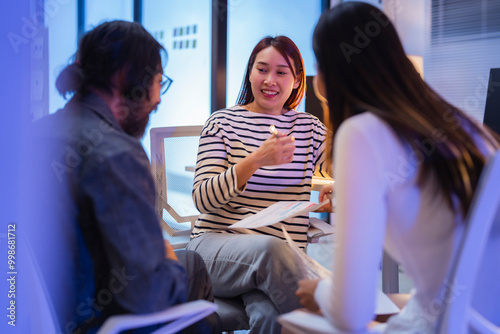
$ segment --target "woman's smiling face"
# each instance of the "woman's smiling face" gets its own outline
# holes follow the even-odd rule
[[[257,112],[278,115],[284,113],[283,107],[293,90],[299,86],[300,82],[300,78],[294,78],[295,68],[291,69],[283,56],[274,47],[270,46],[260,51],[256,56],[249,78],[251,85],[252,92],[254,96],[254,101],[249,104],[251,110]],[[293,60],[289,59],[289,62],[293,65]]]

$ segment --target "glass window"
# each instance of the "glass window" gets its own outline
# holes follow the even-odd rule
[[[63,2],[45,1],[45,23],[48,28],[49,52],[49,112],[52,113],[64,106],[67,101],[60,95],[55,87],[55,83],[60,71],[72,61],[77,48],[77,1],[65,1]],[[104,1],[90,0],[86,0],[85,21],[85,31],[88,31],[100,23],[108,20],[117,19],[121,19],[131,21],[133,18],[133,4],[132,0],[108,0]]]
[[[259,40],[268,35],[285,35],[293,40],[301,52],[305,66],[306,75],[316,75],[314,55],[312,49],[312,38],[313,30],[321,13],[321,1],[311,1],[307,0],[293,1],[293,6],[289,0],[277,0],[273,1],[263,0],[248,1],[238,0],[228,0],[228,40],[227,63],[227,105],[231,106],[235,104],[242,82],[250,53]],[[303,102],[298,109],[304,109]]]
[[[88,31],[101,23],[111,20],[120,20],[133,21],[133,0],[85,0],[85,31]]]
[[[49,68],[48,79],[49,101],[49,112],[53,113],[58,109],[64,106],[67,101],[59,94],[55,86],[55,82],[61,70],[68,65],[77,49],[77,10],[76,1],[54,2],[45,2],[45,24],[48,28],[48,42],[49,50],[48,54]]]
[[[148,156],[150,149],[149,129],[153,127],[185,125],[203,125],[210,113],[211,30],[211,1],[186,0],[182,1],[143,0],[143,25],[166,49],[168,53],[168,59],[164,71],[166,75],[173,79],[173,83],[162,99],[157,111],[151,115],[149,125],[142,142]]]

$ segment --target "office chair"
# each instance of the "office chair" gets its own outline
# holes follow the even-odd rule
[[[78,302],[75,297],[75,287],[78,258],[76,227],[71,222],[58,227],[60,220],[46,220],[44,226],[34,226],[25,232],[26,236],[19,239],[18,244],[22,246],[22,278],[26,281],[23,287],[29,296],[28,309],[26,316],[29,320],[29,333],[46,333],[50,334],[71,332],[76,327],[76,323],[72,320],[74,314],[88,314],[91,319],[93,312],[93,301]],[[173,306],[163,311],[147,314],[126,314],[113,316],[107,319],[97,332],[101,334],[112,334],[131,329],[169,322],[154,333],[176,333],[212,313],[217,309],[216,305],[205,300],[198,300]],[[109,291],[100,291],[95,299],[104,306],[109,300]],[[37,232],[42,228],[49,230],[50,234]]]
[[[467,224],[460,248],[454,261],[452,272],[447,284],[445,297],[449,299],[443,301],[444,310],[440,319],[437,333],[442,334],[451,333],[455,334],[468,333],[500,333],[500,310],[499,306],[500,294],[500,152],[497,152],[484,168],[480,181],[466,220]]]
[[[30,327],[37,332],[54,334],[64,332],[75,325],[71,320],[60,313],[61,306],[68,307],[72,294],[67,294],[67,290],[49,291],[43,272],[40,268],[41,263],[33,253],[28,242],[22,243],[26,250],[26,273],[31,279],[30,308]],[[212,313],[217,309],[216,305],[205,300],[198,300],[173,306],[163,311],[147,314],[126,314],[113,316],[107,319],[97,332],[99,334],[112,334],[131,329],[170,322],[153,333],[175,333],[202,319]],[[62,272],[66,268],[73,268],[72,263],[65,267],[63,263],[59,263]],[[67,309],[62,312],[68,314],[68,311],[78,309],[81,305],[73,305],[73,309]],[[68,286],[67,282],[57,282],[59,287]],[[55,276],[49,277],[52,281]]]

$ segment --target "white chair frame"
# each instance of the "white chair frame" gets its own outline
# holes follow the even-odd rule
[[[500,333],[500,328],[478,313],[471,304],[478,272],[491,229],[494,224],[499,224],[500,194],[500,155],[498,151],[488,162],[484,168],[466,219],[466,228],[460,248],[456,255],[447,288],[451,294],[456,287],[460,286],[460,293],[455,293],[451,302],[443,303],[444,311],[441,316],[437,331],[438,334],[458,334],[467,333],[471,330],[476,333]]]

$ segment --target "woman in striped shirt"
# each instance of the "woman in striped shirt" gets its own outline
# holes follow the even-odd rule
[[[305,75],[302,57],[296,45],[286,36],[265,37],[256,46],[251,54],[238,100],[238,105],[212,113],[201,133],[193,191],[193,200],[201,213],[192,234],[188,249],[195,250],[201,254],[211,275],[215,297],[233,297],[241,295],[249,316],[252,333],[279,333],[280,329],[275,320],[277,315],[290,311],[300,306],[294,293],[298,281],[302,276],[288,245],[283,240],[283,233],[280,226],[268,226],[245,231],[229,230],[228,226],[279,201],[309,201],[313,174],[328,176],[324,153],[326,129],[319,119],[307,113],[294,111],[305,93]],[[300,216],[281,222],[295,241],[302,247],[306,246],[308,223],[308,216]],[[269,129],[272,124],[279,132],[270,136]]]

